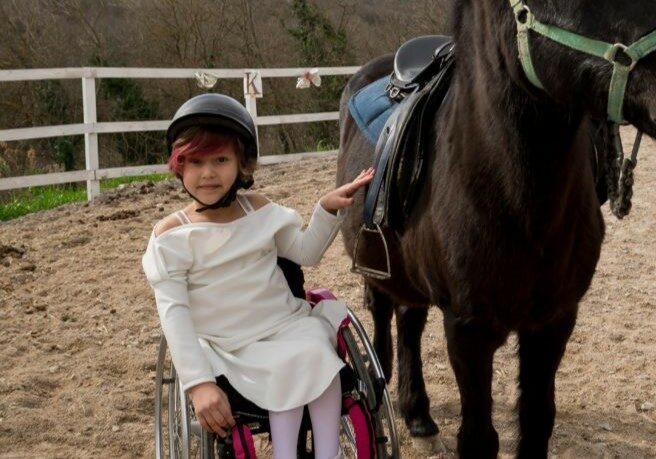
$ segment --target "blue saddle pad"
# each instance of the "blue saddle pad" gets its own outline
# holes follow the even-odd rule
[[[349,111],[360,129],[372,145],[375,146],[386,122],[389,118],[398,104],[389,98],[385,89],[389,81],[389,76],[386,76],[358,90],[349,100]]]

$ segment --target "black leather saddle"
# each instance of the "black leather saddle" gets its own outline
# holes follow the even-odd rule
[[[414,85],[419,85],[428,81],[438,73],[442,64],[440,57],[452,52],[453,44],[451,37],[435,35],[417,37],[406,42],[397,50],[394,60],[394,72],[391,76],[391,83],[393,86],[406,91]]]
[[[402,230],[421,189],[425,174],[426,144],[428,132],[449,89],[454,66],[454,44],[449,36],[423,36],[412,39],[400,47],[395,56],[393,72],[386,90],[388,96],[399,103],[387,121],[376,144],[374,166],[376,170],[374,178],[367,191],[364,206],[364,223],[356,239],[352,270],[367,276],[385,279],[391,276],[388,252],[386,270],[368,268],[358,263],[358,242],[363,233],[376,233],[382,242],[382,246],[387,252],[387,246],[381,228],[390,228],[397,232]]]

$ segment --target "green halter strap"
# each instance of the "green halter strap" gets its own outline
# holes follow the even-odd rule
[[[656,29],[629,46],[618,43],[612,44],[582,36],[557,27],[544,24],[537,20],[523,0],[509,0],[514,12],[518,31],[517,35],[520,60],[527,78],[538,88],[544,89],[536,73],[531,57],[528,36],[531,30],[567,47],[595,56],[605,59],[613,65],[613,72],[610,85],[607,111],[609,120],[619,124],[623,123],[623,107],[624,97],[629,75],[639,60],[656,50]],[[620,52],[624,55],[624,63],[617,60]]]

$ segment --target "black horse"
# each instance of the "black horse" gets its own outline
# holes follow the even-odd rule
[[[492,422],[492,356],[513,331],[519,337],[519,457],[546,457],[555,417],[555,375],[576,320],[578,303],[590,285],[605,234],[590,159],[589,119],[605,121],[612,67],[608,61],[576,51],[530,32],[531,56],[544,90],[536,88],[528,79],[518,58],[517,23],[508,0],[454,0],[453,29],[456,46],[455,69],[450,95],[432,123],[427,144],[433,146],[428,158],[426,182],[400,236],[387,232],[392,260],[392,280],[366,279],[370,308],[374,313],[376,349],[389,376],[391,369],[390,319],[397,312],[399,365],[403,374],[399,389],[400,410],[413,436],[426,436],[439,432],[431,417],[421,369],[420,340],[430,303],[442,309],[450,361],[460,390],[462,422],[457,438],[460,457],[496,457],[500,443]],[[656,28],[656,9],[651,0],[529,0],[530,10],[540,21],[609,43],[632,43]],[[370,61],[349,81],[341,99],[341,133],[337,183],[343,184],[373,163],[373,151],[348,112],[347,101],[356,90],[393,71],[391,55]],[[625,119],[649,135],[656,137],[656,53],[639,61],[630,75],[622,109]],[[362,197],[342,227],[346,248],[353,257],[355,237],[362,223]],[[365,240],[362,263],[380,266],[380,251],[367,248]]]

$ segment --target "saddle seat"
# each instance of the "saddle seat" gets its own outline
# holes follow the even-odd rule
[[[414,38],[403,44],[396,52],[394,59],[394,77],[397,83],[404,86],[421,82],[433,75],[440,64],[440,55],[444,53],[453,43],[451,37],[435,35],[427,35]]]

